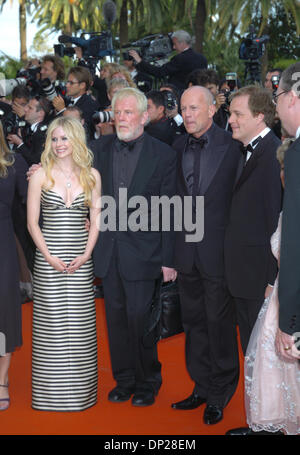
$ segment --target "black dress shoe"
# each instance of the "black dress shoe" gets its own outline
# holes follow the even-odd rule
[[[152,405],[155,401],[155,395],[154,391],[148,390],[144,390],[142,391],[136,391],[133,397],[132,398],[132,405],[135,406],[140,406],[140,407]]]
[[[200,405],[206,402],[206,399],[201,397],[197,395],[193,392],[190,396],[183,400],[175,403],[171,404],[172,409],[183,410],[190,410],[198,408]]]
[[[241,428],[236,428],[228,431],[227,430],[226,435],[248,436],[267,435],[282,435],[283,437],[284,433],[282,431],[272,432],[262,431],[256,432],[251,429],[252,428],[246,427],[239,427]]]
[[[108,396],[108,400],[112,402],[124,402],[129,400],[134,391],[129,389],[123,388],[119,386],[117,386],[109,392]]]
[[[218,423],[218,422],[222,420],[223,416],[223,409],[221,406],[215,405],[207,405],[207,406],[204,412],[204,423],[209,425]]]

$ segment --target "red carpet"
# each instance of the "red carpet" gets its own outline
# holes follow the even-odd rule
[[[193,386],[185,368],[184,351],[184,335],[182,334],[159,342],[159,357],[162,364],[163,384],[154,405],[146,408],[135,408],[129,402],[118,404],[108,402],[107,394],[115,385],[111,373],[106,330],[103,300],[97,299],[97,321],[99,345],[99,375],[98,404],[86,411],[66,413],[34,411],[31,407],[31,331],[32,303],[23,305],[23,347],[13,355],[10,373],[10,387],[11,405],[8,410],[0,413],[0,435],[7,435],[224,435],[228,429],[245,425],[245,420],[243,400],[243,376],[241,375],[238,388],[233,398],[224,411],[224,419],[219,423],[209,427],[202,422],[204,405],[193,411],[176,411],[171,409],[170,403],[183,399],[191,393]]]

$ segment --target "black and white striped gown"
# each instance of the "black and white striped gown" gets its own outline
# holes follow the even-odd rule
[[[93,265],[91,259],[73,274],[64,274],[55,270],[45,260],[37,249],[34,270],[33,340],[32,355],[32,408],[40,410],[65,411],[78,411],[83,410],[95,404],[97,400],[97,346],[95,305],[93,285]],[[68,264],[76,257],[84,252],[88,236],[85,225],[88,209],[84,204],[84,193],[77,196],[70,207],[66,206],[61,196],[52,190],[47,191],[42,190],[41,200],[43,219],[43,226],[42,231],[49,250],[51,254],[60,258]]]

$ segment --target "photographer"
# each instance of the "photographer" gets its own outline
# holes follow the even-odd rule
[[[114,134],[115,132],[114,122],[112,109],[111,104],[105,109],[101,112],[95,112],[93,119],[95,126],[96,131],[94,136],[96,140],[101,136],[105,135]],[[108,84],[107,92],[108,94],[108,98],[111,102],[116,92],[123,88],[130,87],[126,79],[112,78]]]
[[[169,77],[169,82],[173,84],[181,90],[185,89],[186,85],[186,76],[192,71],[197,68],[207,68],[207,60],[203,55],[194,51],[191,47],[191,36],[186,31],[180,30],[172,33],[172,39],[173,47],[177,53],[170,61],[160,67],[152,65],[142,60],[138,53],[134,50],[130,50],[129,53],[134,59],[137,64],[136,66],[137,70],[140,70],[152,75],[157,78],[164,78]]]
[[[130,74],[132,79],[136,85],[139,90],[146,94],[148,92],[152,89],[153,81],[151,77],[146,74],[142,72],[137,70],[135,66],[135,62],[132,56],[127,52],[123,52],[123,65],[126,67]]]
[[[40,75],[41,80],[49,79],[51,83],[55,83],[60,80],[64,80],[65,76],[65,72],[64,63],[62,59],[56,55],[47,54],[42,58],[42,62],[41,66]]]
[[[99,103],[87,93],[93,83],[92,76],[90,72],[86,67],[78,66],[70,69],[67,76],[67,82],[66,82],[68,101],[65,101],[61,95],[53,99],[53,103],[58,115],[62,113],[65,110],[66,106],[75,105],[82,111],[86,126],[91,134],[94,130],[92,118],[93,113],[99,109]]]
[[[152,90],[146,94],[147,100],[147,110],[150,122],[148,124],[145,128],[145,131],[150,135],[170,145],[173,143],[176,138],[176,130],[172,127],[171,120],[166,117],[165,108],[166,101],[164,93],[156,90]]]
[[[38,96],[33,97],[24,108],[25,114],[24,118],[27,123],[27,126],[18,130],[17,134],[8,134],[7,138],[10,144],[14,144],[16,147],[16,151],[22,154],[30,167],[33,164],[38,164],[40,161],[41,154],[43,150],[47,131],[48,116],[51,111],[51,103],[47,98]]]
[[[2,111],[1,117],[5,138],[8,134],[12,134],[18,131],[22,124],[22,122],[25,126],[24,115],[25,117],[25,112],[24,107],[28,104],[30,96],[30,92],[26,86],[21,85],[15,87],[12,92],[12,101],[7,100],[3,101],[0,101],[0,111]],[[13,147],[13,143],[11,147]]]

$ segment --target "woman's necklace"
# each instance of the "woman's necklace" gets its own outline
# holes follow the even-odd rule
[[[59,169],[66,179],[66,185],[68,189],[71,188],[72,184],[71,186],[71,178],[74,172],[74,170],[71,170],[70,174],[69,172],[69,175],[65,173],[65,171],[57,164]]]

